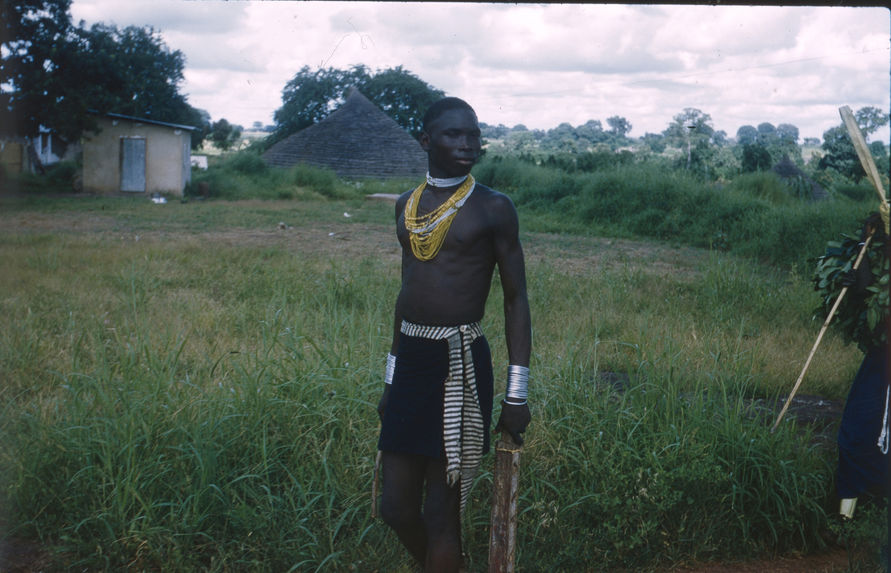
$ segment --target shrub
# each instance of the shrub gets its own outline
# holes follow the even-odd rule
[[[863,180],[859,184],[847,183],[842,183],[838,184],[834,187],[834,191],[840,195],[855,201],[867,201],[876,196],[874,188],[867,180]]]
[[[265,173],[268,167],[261,157],[252,153],[238,153],[233,156],[230,163],[230,168],[238,172],[249,175],[257,175]]]
[[[329,169],[311,166],[304,164],[299,164],[290,169],[294,183],[298,186],[303,187],[307,187],[320,194],[333,199],[339,195],[338,189],[340,182],[335,172]]]
[[[733,179],[729,186],[730,190],[741,194],[765,200],[774,205],[780,205],[788,203],[791,197],[788,189],[783,182],[775,173],[768,171],[757,171],[742,174]]]

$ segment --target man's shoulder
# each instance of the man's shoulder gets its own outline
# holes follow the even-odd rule
[[[412,193],[413,193],[414,189],[410,189],[405,191],[398,196],[396,200],[397,211],[398,210],[404,207]]]
[[[513,202],[507,195],[483,184],[477,183],[473,192],[473,194],[477,196],[491,206],[507,208],[513,208]]]
[[[473,193],[494,200],[505,200],[510,201],[509,197],[505,194],[481,183],[477,182]]]

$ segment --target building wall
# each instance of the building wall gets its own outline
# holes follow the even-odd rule
[[[0,140],[0,165],[6,173],[21,173],[30,168],[29,165],[25,144],[21,142],[4,140]]]
[[[121,119],[99,118],[98,123],[100,129],[98,133],[85,134],[83,141],[83,186],[85,191],[97,193],[121,193],[122,157],[122,139],[129,138],[145,139],[145,193],[170,193],[181,196],[190,177],[190,133],[186,130]]]

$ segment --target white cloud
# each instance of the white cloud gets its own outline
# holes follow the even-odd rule
[[[881,8],[746,6],[448,3],[386,2],[238,2],[166,0],[73,0],[72,13],[75,20],[156,27],[170,48],[182,51],[187,60],[183,90],[192,105],[239,124],[268,123],[281,103],[281,89],[303,66],[345,69],[360,63],[373,70],[401,66],[433,86],[468,100],[485,123],[548,129],[564,122],[575,125],[620,114],[633,124],[632,135],[661,131],[686,107],[697,107],[712,117],[714,126],[733,136],[741,125],[793,123],[804,136],[820,137],[825,130],[840,123],[838,107],[889,106],[889,12]]]

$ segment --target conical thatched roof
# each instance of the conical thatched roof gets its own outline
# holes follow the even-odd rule
[[[342,177],[363,177],[382,178],[423,176],[427,169],[427,156],[417,141],[394,120],[388,116],[365,97],[355,88],[351,88],[343,104],[322,121],[293,134],[272,146],[262,157],[270,165],[280,167],[290,167],[300,163],[330,168]]]
[[[819,201],[829,198],[828,192],[820,185],[801,170],[785,155],[771,170],[789,185],[796,189],[802,197],[814,201]]]

